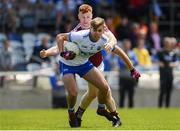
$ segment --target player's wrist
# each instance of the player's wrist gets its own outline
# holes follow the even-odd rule
[[[111,51],[112,53],[115,49],[115,45],[113,45],[111,49]]]

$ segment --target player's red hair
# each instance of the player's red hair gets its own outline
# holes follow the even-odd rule
[[[84,13],[91,12],[92,14],[92,7],[90,5],[86,4],[82,4],[79,8],[79,14],[80,12],[84,14]]]

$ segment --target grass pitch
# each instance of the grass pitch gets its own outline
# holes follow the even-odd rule
[[[83,127],[77,128],[72,128],[75,130],[128,130],[135,130],[133,129],[140,130],[176,130],[180,129],[180,108],[161,109],[155,108],[148,108],[120,109],[118,110],[122,120],[123,124],[121,127],[115,128],[111,127],[111,122],[108,121],[103,117],[96,115],[96,109],[91,109],[89,108],[85,113],[83,117],[82,126]],[[0,110],[0,130],[68,130],[73,129],[69,127],[68,122],[67,110],[65,109],[30,109],[26,110]]]

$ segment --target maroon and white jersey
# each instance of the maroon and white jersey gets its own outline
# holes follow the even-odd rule
[[[81,26],[80,22],[72,31],[77,32],[77,31],[84,30]]]
[[[82,30],[86,30],[84,29],[83,29],[80,23],[71,31],[75,31],[76,32]],[[105,24],[104,26],[104,30],[105,32],[109,31],[109,30]]]
[[[97,53],[90,57],[89,60],[92,64],[96,67],[100,66],[101,62],[102,64],[103,58],[101,51]],[[80,22],[72,31],[76,32],[82,30],[84,30],[81,26]],[[104,25],[105,32],[106,31],[108,31],[108,29],[106,25]]]

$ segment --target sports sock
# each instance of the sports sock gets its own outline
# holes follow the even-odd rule
[[[76,110],[76,114],[77,118],[81,119],[83,115],[83,113],[86,111],[79,106],[77,112]]]
[[[105,104],[98,104],[98,109],[105,109]]]
[[[74,108],[69,108],[68,111],[69,113],[73,113],[74,112]]]

